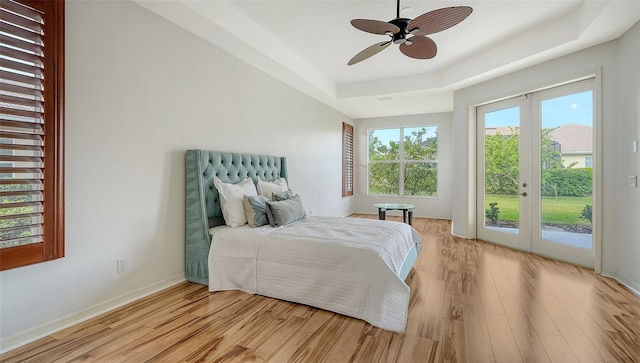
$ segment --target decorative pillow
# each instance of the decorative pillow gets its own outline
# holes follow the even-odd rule
[[[279,178],[271,182],[262,181],[262,180],[258,178],[257,189],[259,195],[263,195],[271,200],[272,193],[277,193],[289,190],[286,179],[283,178]]]
[[[270,222],[271,226],[282,226],[296,221],[305,218],[306,214],[299,194],[289,199],[280,201],[266,201],[268,211],[271,215]]]
[[[218,190],[220,197],[220,203],[222,212],[226,225],[233,227],[241,226],[247,223],[247,220],[243,203],[243,195],[253,196],[257,196],[257,191],[253,182],[249,177],[236,184],[224,183],[218,178],[214,176],[214,184]]]
[[[287,191],[280,192],[276,193],[277,192],[272,193],[272,197],[271,200],[274,201],[280,201],[290,199],[294,196],[294,194],[291,190],[287,190]]]
[[[243,202],[247,220],[250,227],[257,227],[269,224],[269,221],[267,215],[267,207],[266,202],[269,200],[264,196],[246,196],[246,194],[243,198]]]

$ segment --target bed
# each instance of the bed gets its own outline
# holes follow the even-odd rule
[[[404,333],[406,326],[410,291],[405,281],[421,249],[422,238],[411,226],[399,222],[337,217],[307,217],[293,223],[275,228],[269,225],[253,228],[247,225],[232,228],[225,225],[220,206],[220,196],[213,182],[214,176],[226,183],[237,183],[244,179],[271,181],[281,178],[287,179],[286,161],[284,157],[199,150],[188,150],[186,154],[186,255],[185,274],[187,280],[208,286],[210,291],[238,290],[308,305],[364,320],[383,329]]]

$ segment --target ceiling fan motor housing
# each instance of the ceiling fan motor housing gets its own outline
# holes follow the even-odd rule
[[[405,43],[406,39],[406,35],[411,34],[408,31],[408,25],[411,19],[405,18],[397,18],[387,22],[394,25],[401,29],[401,30],[391,36],[393,44],[400,44]]]

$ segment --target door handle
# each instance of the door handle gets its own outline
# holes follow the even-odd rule
[[[524,197],[526,197],[528,195],[527,192],[523,192],[520,194]]]

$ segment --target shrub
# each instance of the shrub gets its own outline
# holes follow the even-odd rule
[[[485,218],[492,224],[497,224],[498,219],[499,215],[499,207],[497,207],[498,202],[493,202],[489,203],[489,209],[485,209]]]
[[[588,204],[587,204],[582,211],[580,217],[583,219],[588,220],[591,224],[592,220],[592,205]]]
[[[592,194],[592,168],[579,168],[575,169],[569,168],[563,168],[561,169],[542,169],[542,195],[547,196],[587,196]]]

